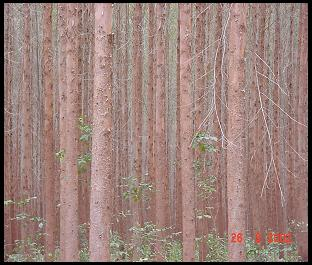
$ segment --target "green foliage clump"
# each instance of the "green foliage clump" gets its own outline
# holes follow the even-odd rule
[[[197,132],[195,136],[192,141],[192,148],[197,149],[201,152],[203,153],[206,152],[216,152],[217,150],[211,142],[212,141],[218,141],[218,139],[216,137],[208,135],[207,133],[203,132]]]
[[[178,240],[172,240],[166,242],[165,247],[166,256],[165,260],[169,262],[181,262],[182,260],[182,243]]]
[[[146,200],[148,199],[148,195],[147,192],[149,191],[153,191],[154,189],[152,184],[144,182],[143,181],[138,183],[137,178],[136,176],[131,176],[123,178],[122,178],[124,182],[123,187],[126,187],[127,191],[123,192],[123,196],[125,199],[130,198],[135,202],[137,202],[141,200],[142,199]]]
[[[89,225],[88,223],[84,223],[79,225],[79,239],[80,245],[79,258],[81,262],[88,262],[89,260],[89,250],[88,246],[89,244],[88,237],[88,233],[87,233]]]
[[[208,234],[206,241],[208,249],[208,253],[206,257],[206,261],[209,261],[214,262],[212,261],[220,262],[224,262],[228,260],[228,256],[227,241],[226,237],[220,237],[219,235],[215,234]]]
[[[110,245],[111,261],[129,261],[129,253],[126,247],[126,244],[119,235],[116,231],[111,231],[110,234]]]
[[[82,134],[81,135],[79,139],[83,142],[89,142],[91,140],[92,130],[91,126],[90,125],[85,123],[85,118],[84,116],[80,116],[79,119],[79,128]]]
[[[65,155],[65,150],[63,149],[59,150],[61,151],[56,152],[56,156],[60,161],[61,163],[64,159]]]
[[[28,237],[27,240],[16,240],[15,242],[15,246],[13,250],[12,254],[9,255],[7,261],[10,262],[28,262],[26,261],[40,262],[44,261],[44,249],[42,245],[37,242],[37,240],[30,237]]]
[[[91,153],[89,152],[87,153],[86,153],[82,155],[78,158],[78,173],[81,173],[86,172],[87,168],[87,166],[91,161]]]

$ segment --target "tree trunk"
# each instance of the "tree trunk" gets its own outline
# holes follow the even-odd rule
[[[213,161],[214,169],[214,174],[217,179],[216,188],[217,204],[216,219],[217,229],[216,231],[221,237],[225,231],[225,225],[224,221],[225,217],[224,214],[223,199],[222,194],[224,194],[224,189],[222,181],[225,177],[225,176],[221,174],[222,170],[221,161],[222,148],[221,139],[222,135],[220,125],[221,127],[221,113],[222,103],[221,101],[222,95],[221,91],[222,79],[221,69],[222,65],[222,52],[221,48],[222,28],[222,7],[219,3],[216,10],[216,24],[215,41],[218,40],[220,41],[215,45],[219,45],[218,46],[216,57],[215,73],[216,77],[215,84],[215,98],[214,96],[215,104],[215,111],[214,130],[215,136],[218,140],[215,145],[217,150],[214,157]]]
[[[299,32],[299,69],[298,92],[299,96],[298,103],[298,121],[307,126],[308,122],[307,115],[308,104],[307,100],[308,96],[308,23],[308,4],[302,3],[300,9]],[[308,234],[307,230],[308,220],[308,205],[307,201],[308,187],[307,163],[301,157],[296,166],[298,170],[297,173],[298,179],[296,179],[295,187],[297,188],[295,194],[297,202],[296,213],[297,221],[302,222],[301,231],[297,233],[296,237],[298,245],[298,253],[304,261],[308,261]],[[308,158],[308,133],[307,128],[302,125],[297,125],[298,135],[297,142],[298,140],[298,152],[300,156],[307,160]]]
[[[60,217],[65,227],[61,228],[64,233],[65,245],[59,247],[64,248],[64,257],[63,261],[78,261],[79,256],[78,213],[78,173],[77,162],[79,146],[78,128],[79,108],[78,85],[78,4],[68,4],[67,8],[67,25],[68,35],[66,46],[66,80],[67,84],[66,95],[66,126],[65,163],[66,164],[65,175],[63,179],[63,187],[60,188],[64,193],[64,200],[61,204],[61,213]]]
[[[194,261],[195,257],[195,195],[194,193],[195,189],[192,154],[193,152],[191,144],[192,138],[192,130],[193,126],[192,115],[191,69],[191,42],[192,20],[192,4],[179,4],[180,30],[180,105],[180,119],[181,151],[181,167],[182,201],[182,210],[183,242],[183,261]]]
[[[245,178],[244,139],[241,133],[244,128],[245,115],[244,111],[245,107],[244,95],[245,71],[245,56],[246,34],[246,18],[247,4],[238,4],[236,3],[232,6],[229,24],[229,74],[228,103],[228,131],[227,136],[228,140],[227,153],[227,184],[228,206],[229,211],[228,216],[228,228],[230,237],[228,243],[229,261],[245,261],[245,249],[244,244],[246,224],[245,223]],[[242,235],[243,239],[241,243],[233,242],[233,233]],[[239,240],[237,235],[234,241]]]
[[[124,10],[122,18],[123,18],[122,29],[122,37],[121,42],[122,48],[122,57],[123,61],[122,66],[122,73],[121,96],[122,98],[121,109],[122,139],[122,164],[123,162],[122,169],[122,178],[126,178],[129,174],[128,167],[128,96],[127,91],[128,69],[128,46],[125,46],[128,40],[128,5],[124,5]],[[129,231],[128,223],[126,218],[122,217],[122,228],[121,235],[123,239],[127,239]],[[129,208],[128,200],[122,198],[122,210],[125,214]],[[121,191],[122,193],[126,191],[124,187]]]
[[[67,84],[66,77],[66,34],[67,12],[67,4],[59,4],[58,8],[59,38],[59,65],[58,63],[59,71],[59,120],[59,126],[60,148],[59,152],[65,151],[66,147],[66,88]],[[60,247],[60,259],[64,260],[65,256],[64,247],[66,244],[65,227],[66,229],[66,220],[64,217],[66,214],[64,207],[60,207]],[[66,204],[66,189],[65,174],[66,166],[64,158],[59,158],[60,162],[60,201],[61,206]]]
[[[111,224],[111,196],[112,166],[111,162],[112,156],[112,115],[111,111],[112,97],[112,45],[113,41],[112,28],[112,4],[95,4],[94,8],[95,14],[95,38],[94,49],[95,53],[94,70],[94,99],[93,112],[94,116],[93,123],[92,153],[91,176],[90,220],[90,261],[110,261],[109,242],[109,235]]]
[[[53,87],[52,76],[53,72],[52,65],[52,13],[52,4],[44,4],[43,23],[43,78],[44,100],[44,194],[45,208],[46,206],[45,215],[46,225],[45,230],[46,234],[45,241],[45,260],[51,260],[52,256],[54,253],[55,243],[56,217],[54,191],[55,193],[54,186],[55,179],[54,172],[54,163],[53,132]]]
[[[133,79],[133,101],[132,101],[134,128],[134,139],[133,137],[135,151],[134,154],[134,170],[136,181],[136,185],[140,184],[142,177],[142,37],[141,33],[142,23],[142,3],[137,3],[134,8],[133,28],[134,32],[133,39]],[[139,201],[133,202],[133,225],[143,224],[142,221],[142,198],[139,198]]]
[[[21,175],[21,200],[30,199],[31,195],[32,183],[31,184],[32,177],[32,173],[31,148],[32,144],[31,140],[32,136],[31,125],[31,104],[30,100],[31,88],[31,73],[32,69],[30,59],[30,27],[31,25],[30,8],[29,4],[24,4],[24,43],[23,71],[23,76],[22,99],[22,119],[21,123],[22,135],[21,144],[22,142]],[[21,239],[26,241],[26,237],[32,236],[33,232],[31,223],[28,218],[32,217],[32,211],[30,203],[27,203],[23,208],[23,212],[28,215],[29,215],[21,227]]]
[[[257,178],[255,182],[256,190],[254,193],[256,196],[257,205],[254,210],[258,211],[257,221],[259,221],[252,237],[256,240],[255,236],[258,231],[264,238],[266,229],[266,194],[265,190],[261,198],[261,195],[263,183],[265,179],[266,171],[264,160],[265,146],[270,143],[264,138],[269,136],[266,133],[265,122],[262,115],[261,110],[258,115],[258,119],[256,119],[257,126],[256,127],[256,132],[257,136],[256,141],[260,141],[257,146],[257,154],[258,155],[254,154],[256,160],[259,166],[257,175],[256,173]],[[265,55],[265,37],[266,15],[266,4],[258,4],[257,9],[258,17],[258,21],[259,39],[257,45],[257,53],[264,61]],[[259,78],[259,90],[264,92],[267,85],[267,79],[263,77]],[[265,65],[257,57],[257,71],[264,74]],[[256,109],[258,112],[260,104],[259,98],[257,98],[258,103]],[[265,244],[265,239],[260,241],[261,246]]]
[[[175,175],[176,181],[176,196],[175,200],[176,206],[176,233],[181,233],[178,236],[179,240],[182,241],[182,197],[181,174],[181,123],[180,114],[181,110],[180,105],[180,27],[179,6],[178,9],[178,23],[177,28],[178,32],[177,37],[177,67],[176,71],[177,79],[177,93],[176,100],[177,104],[176,117],[177,121],[176,130],[176,177]]]
[[[13,200],[12,186],[13,182],[12,165],[12,149],[11,145],[12,137],[12,107],[11,103],[12,93],[12,58],[11,54],[12,52],[11,33],[12,35],[11,26],[11,19],[12,14],[11,9],[11,4],[7,3],[5,6],[5,50],[4,48],[5,56],[5,78],[4,101],[4,105],[5,109],[4,116],[4,127],[5,131],[4,138],[4,188],[5,186],[4,200]],[[4,249],[5,254],[11,254],[13,241],[13,229],[16,228],[12,226],[13,222],[10,220],[13,216],[14,205],[9,205],[4,207],[4,238],[5,242]]]
[[[205,39],[204,30],[204,13],[206,6],[202,4],[196,4],[196,47],[196,60],[195,95],[195,134],[202,130],[197,131],[200,125],[204,118],[203,116],[204,104],[205,81],[204,52],[204,43]],[[197,184],[197,180],[202,180],[205,176],[205,168],[204,163],[205,155],[197,147],[195,150],[194,157],[195,161],[201,166],[199,168],[195,168],[196,189],[196,211],[205,211],[205,199],[197,195],[201,192]],[[207,218],[196,218],[196,237],[202,237],[200,244],[199,257],[200,261],[204,261],[207,253],[207,249],[205,233],[207,226]]]
[[[165,102],[165,73],[164,69],[165,59],[164,25],[165,15],[165,4],[156,4],[156,25],[157,29],[156,40],[156,88],[156,102],[155,109],[156,113],[155,122],[155,128],[156,132],[155,137],[155,167],[156,189],[156,228],[165,228],[168,223],[168,207],[167,192],[168,188],[167,171],[166,149],[165,118],[165,109],[166,111]],[[161,253],[161,244],[157,240],[156,247],[157,256],[156,257],[157,261],[163,260]],[[160,232],[159,236],[162,238],[165,234]]]
[[[148,64],[149,69],[148,84],[147,102],[148,106],[148,173],[149,177],[148,178],[151,185],[155,186],[155,180],[156,180],[154,171],[155,167],[154,165],[155,161],[155,156],[154,152],[155,148],[153,138],[154,140],[154,109],[155,91],[154,86],[155,58],[154,39],[155,30],[154,21],[155,13],[154,9],[155,5],[151,2],[148,7],[149,17],[149,26],[148,24],[149,29],[148,33],[149,38],[148,43],[149,43]],[[148,213],[148,220],[154,224],[156,220],[156,208],[155,195],[154,191],[151,195],[150,203]]]

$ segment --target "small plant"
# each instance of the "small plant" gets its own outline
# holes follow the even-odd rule
[[[25,240],[15,240],[13,249],[12,253],[6,253],[5,256],[8,261],[16,262],[25,261],[44,261],[44,249],[40,242],[41,242],[41,238],[46,234],[42,232],[45,224],[45,220],[39,216],[32,216],[23,212],[19,212],[15,216],[9,220],[13,220],[20,221],[21,225],[25,226],[29,224],[29,222],[33,222],[38,223],[38,227],[34,234],[27,236]],[[4,205],[7,206],[14,204],[20,206],[25,206],[31,203],[32,200],[37,199],[37,197],[26,198],[18,201],[8,200],[4,200]]]
[[[15,242],[15,246],[11,254],[9,255],[8,256],[7,261],[12,262],[20,262],[31,261],[40,262],[44,261],[44,247],[39,243],[40,239],[43,235],[43,233],[37,232],[33,237],[29,236],[26,240],[16,240]]]
[[[63,161],[65,156],[65,151],[66,150],[62,149],[58,152],[56,152],[56,157],[61,161]]]
[[[206,152],[216,152],[217,150],[211,142],[212,141],[218,141],[218,139],[216,137],[212,136],[209,135],[204,132],[197,132],[195,136],[192,141],[192,148],[197,149],[201,152],[203,153]]]
[[[80,116],[79,119],[79,128],[82,134],[81,135],[79,140],[85,142],[86,142],[90,141],[92,133],[92,129],[91,126],[85,123],[85,118],[84,116]]]
[[[127,250],[126,243],[124,242],[116,231],[111,231],[110,234],[110,245],[111,261],[129,261],[129,254]]]
[[[78,173],[82,173],[86,172],[87,168],[87,166],[91,161],[91,153],[87,152],[89,153],[86,153],[82,155],[78,158]]]
[[[88,223],[84,223],[79,225],[79,238],[80,246],[79,257],[81,262],[88,262],[89,260],[88,237],[88,228],[89,224]]]
[[[219,235],[215,234],[208,234],[206,242],[207,242],[208,252],[207,256],[206,257],[206,261],[210,261],[223,262],[228,261],[228,255],[227,242],[227,238],[225,237],[220,237]]]
[[[212,175],[210,175],[206,177],[198,180],[197,183],[198,189],[199,187],[199,192],[198,196],[201,198],[208,198],[212,193],[216,191],[215,185],[216,179],[216,177]]]
[[[165,247],[166,254],[166,258],[165,260],[169,262],[181,262],[182,260],[182,243],[178,240],[174,240],[166,242]]]
[[[146,222],[141,226],[134,226],[130,228],[130,230],[133,234],[131,247],[132,253],[137,253],[137,257],[139,261],[146,261],[150,260],[154,257],[155,253],[153,253],[153,244],[154,246],[156,239],[157,241],[157,233],[163,230],[157,229],[155,224],[154,224],[150,222]]]
[[[204,218],[209,218],[210,220],[211,216],[212,215],[210,215],[206,212],[202,210],[195,209],[196,218],[200,220]]]
[[[127,191],[123,192],[123,197],[127,199],[127,198],[131,198],[134,202],[137,202],[143,198],[144,200],[148,199],[148,194],[145,192],[149,191],[153,191],[154,190],[152,184],[144,182],[142,182],[138,183],[137,178],[134,176],[130,176],[128,177],[123,179],[125,183],[123,186],[127,188]]]

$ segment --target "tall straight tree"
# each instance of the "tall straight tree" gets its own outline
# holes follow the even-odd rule
[[[67,78],[66,101],[66,133],[65,156],[65,175],[62,184],[61,191],[64,192],[64,200],[61,204],[61,218],[64,225],[61,229],[61,234],[64,233],[65,241],[62,242],[65,244],[60,246],[64,251],[63,261],[78,261],[79,257],[78,217],[78,171],[77,164],[79,141],[77,123],[78,125],[79,111],[78,82],[78,4],[68,4],[67,15],[67,30],[68,30],[66,46],[66,74]]]
[[[30,46],[30,28],[31,22],[30,11],[30,7],[27,2],[24,6],[24,42],[23,71],[22,94],[22,117],[21,121],[22,137],[21,142],[22,146],[21,169],[21,199],[25,200],[30,198],[31,192],[32,182],[31,184],[32,177],[31,142],[32,135],[31,134],[31,105],[30,101],[31,87],[31,75],[32,67],[31,69]],[[26,237],[31,236],[33,231],[31,232],[30,223],[26,223],[26,225],[21,226],[21,239],[26,241]],[[28,203],[24,206],[23,210],[25,214],[32,215],[31,208],[30,204]]]
[[[122,173],[122,177],[128,176],[128,117],[128,95],[127,91],[128,63],[128,50],[127,46],[122,48],[122,54],[123,61],[122,66],[122,86],[121,90],[122,90],[121,94],[122,100],[121,112],[122,132],[122,147],[123,145],[122,154],[122,160],[123,166]],[[123,46],[127,42],[128,34],[128,29],[129,29],[128,25],[129,21],[128,17],[129,9],[128,4],[123,6],[124,11],[122,16],[123,20],[122,27],[121,33],[122,31],[122,37],[121,42]],[[128,238],[128,234],[129,232],[127,219],[122,219],[122,229],[121,233],[123,238]],[[125,212],[129,209],[128,200],[122,200],[122,211]],[[123,187],[122,192],[126,191]]]
[[[300,9],[299,32],[299,69],[298,92],[299,96],[298,103],[298,120],[306,126],[308,122],[307,108],[308,109],[307,103],[308,93],[308,18],[308,6],[306,3],[302,3]],[[297,235],[298,249],[298,253],[304,261],[308,261],[308,237],[307,233],[308,217],[307,199],[308,189],[307,191],[308,184],[307,182],[308,178],[306,161],[301,158],[297,164],[298,172],[297,176],[299,177],[296,181],[296,194],[298,203],[296,208],[297,212],[296,214],[298,221],[304,223]],[[297,128],[298,132],[298,152],[304,159],[308,160],[308,142],[307,127],[299,124]]]
[[[222,135],[221,130],[221,116],[222,100],[221,102],[222,95],[221,91],[222,81],[222,75],[221,71],[222,63],[222,49],[221,45],[222,29],[222,5],[219,3],[216,8],[216,23],[215,38],[216,40],[220,39],[217,45],[217,49],[215,57],[215,81],[214,94],[215,108],[214,123],[213,121],[214,129],[214,136],[218,138],[218,142],[216,144],[216,152],[213,160],[214,174],[217,178],[217,188],[216,192],[218,197],[217,202],[217,230],[220,235],[225,232],[224,215],[225,210],[223,206],[224,188],[223,181],[224,177],[221,169],[222,167],[221,162],[222,148],[221,139]]]
[[[12,152],[11,141],[12,120],[11,116],[12,110],[11,102],[12,92],[12,60],[11,51],[12,47],[11,36],[11,12],[12,8],[10,3],[6,3],[5,6],[5,48],[5,55],[6,59],[4,63],[5,63],[5,82],[4,99],[5,97],[4,105],[5,109],[4,124],[5,128],[4,143],[4,155],[5,153],[4,162],[4,200],[12,200],[13,196],[11,186],[12,188]],[[13,205],[9,205],[4,208],[4,237],[5,243],[4,247],[5,253],[11,253],[12,249],[12,232],[13,228],[11,219],[13,215]]]
[[[52,78],[53,78],[52,59],[52,4],[44,4],[43,21],[43,78],[44,100],[44,135],[43,133],[44,141],[44,189],[45,211],[45,217],[46,223],[45,230],[46,234],[45,241],[45,254],[46,260],[51,259],[52,255],[54,251],[56,223],[56,214],[54,192],[55,194],[54,185],[55,180],[54,171],[54,160],[53,137],[53,89]]]
[[[195,188],[193,166],[193,153],[191,145],[193,124],[192,115],[192,104],[191,73],[191,55],[192,9],[192,4],[179,4],[180,30],[180,105],[179,103],[180,110],[181,158],[181,170],[182,202],[182,209],[183,247],[183,261],[194,261],[195,255]]]
[[[154,33],[155,29],[154,21],[155,13],[155,4],[149,3],[148,7],[149,17],[149,23],[148,25],[149,29],[148,50],[149,48],[148,65],[149,72],[148,81],[148,91],[147,95],[148,105],[148,163],[148,168],[149,182],[155,187],[155,175],[154,168],[155,170],[154,161],[155,163],[154,156],[154,140],[153,142],[154,136],[154,102],[155,98],[154,93],[155,89],[154,87],[155,57],[154,53],[155,53]],[[155,204],[156,204],[155,199],[155,193],[152,193],[150,207],[148,211],[148,218],[150,222],[155,223],[155,216],[156,218],[155,211],[156,211]]]
[[[165,4],[156,4],[156,25],[157,29],[156,36],[156,79],[155,96],[156,102],[155,109],[156,113],[155,122],[155,168],[156,200],[156,224],[157,228],[163,228],[167,226],[168,220],[168,206],[167,195],[166,193],[168,189],[167,170],[167,165],[166,167],[167,160],[165,155],[166,153],[165,116],[166,107],[165,106],[165,71],[164,67],[165,61],[164,23],[165,19]],[[160,252],[160,243],[157,241],[156,250],[158,254],[156,258],[159,262],[163,259]]]
[[[60,146],[60,152],[64,152],[66,145],[66,30],[67,8],[67,4],[58,4],[58,13],[59,45],[59,72],[59,82],[58,86],[59,92],[59,113],[60,117],[59,124]],[[63,158],[60,158],[60,201],[61,205],[65,205],[66,201],[65,168],[65,162]],[[60,246],[65,246],[67,241],[65,234],[66,220],[67,219],[63,217],[66,215],[65,208],[61,206],[60,211]],[[61,260],[64,260],[64,247],[60,247],[60,254]]]
[[[178,29],[177,40],[177,67],[176,71],[177,85],[177,91],[176,98],[177,104],[176,117],[177,121],[176,134],[176,177],[175,175],[176,195],[175,199],[176,207],[176,225],[175,223],[176,228],[176,232],[181,232],[182,232],[182,199],[181,176],[181,140],[180,127],[181,129],[180,122],[180,33],[179,35],[180,27],[180,19],[179,14],[178,12],[177,31]],[[181,233],[179,235],[179,239],[182,240],[182,236]],[[179,7],[177,6],[178,7],[178,11],[179,11]]]
[[[112,115],[111,111],[112,97],[112,9],[112,4],[94,4],[95,18],[94,25],[95,35],[94,50],[95,54],[94,63],[94,84],[93,127],[92,150],[91,179],[90,216],[90,261],[110,261],[109,242],[109,235],[111,223],[111,205],[112,153]]]
[[[205,6],[202,2],[195,5],[196,11],[196,40],[196,67],[195,90],[195,116],[194,120],[195,126],[195,133],[196,133],[203,119],[204,100],[205,84],[205,75],[204,58],[203,54],[205,37],[204,32],[204,18]],[[196,219],[196,237],[202,236],[202,241],[201,239],[200,246],[199,255],[200,261],[204,261],[207,253],[206,248],[206,240],[204,236],[207,226],[206,217],[201,219]],[[201,196],[196,195],[196,209],[203,211],[205,210],[204,200]],[[196,147],[194,154],[194,161],[203,161],[205,155]],[[204,174],[205,167],[201,168],[194,168],[195,172],[195,181],[199,180]],[[197,183],[195,186],[196,194],[201,194],[200,193]]]
[[[245,93],[243,89],[245,81],[245,59],[246,31],[246,20],[247,4],[234,3],[232,7],[230,16],[229,27],[229,42],[228,46],[229,52],[229,70],[228,104],[228,120],[227,124],[228,130],[227,136],[228,140],[227,155],[227,177],[228,215],[228,228],[230,235],[228,245],[229,261],[245,261],[245,251],[244,242],[246,225],[245,220],[245,176],[244,139],[242,134],[245,124],[245,115],[244,111],[245,107],[244,94]],[[238,237],[234,240],[238,240],[240,232],[243,238],[243,243],[233,242],[231,233],[235,233]]]
[[[265,234],[266,224],[266,193],[264,192],[261,198],[261,191],[263,182],[263,178],[265,174],[264,158],[265,150],[265,146],[269,143],[265,139],[264,141],[257,145],[259,149],[257,157],[258,163],[259,163],[258,174],[255,175],[258,177],[254,183],[256,188],[255,192],[257,200],[257,204],[256,209],[251,209],[258,212],[258,218],[259,220],[258,224],[257,231],[254,231],[253,235],[256,235],[256,232],[260,232],[261,236]],[[257,11],[259,34],[257,46],[257,53],[261,59],[265,57],[265,35],[266,13],[266,4],[261,3],[257,5]],[[263,120],[263,116],[259,113],[260,117],[256,121],[256,133],[258,137],[257,140],[262,139],[264,132],[266,137],[265,121]],[[259,81],[259,91],[265,91],[265,87],[267,87],[267,79],[261,78]],[[259,59],[256,62],[257,67],[257,71],[264,72],[264,65]],[[263,245],[265,244],[264,240],[259,244]],[[260,106],[260,102],[256,105]]]
[[[133,112],[134,130],[133,141],[135,150],[134,155],[134,171],[137,183],[141,182],[142,170],[142,99],[141,101],[142,95],[142,29],[142,3],[136,3],[134,7],[133,30],[134,33],[133,38],[133,74],[134,78],[133,83],[133,91],[132,104]],[[142,224],[142,200],[133,203],[133,225]]]

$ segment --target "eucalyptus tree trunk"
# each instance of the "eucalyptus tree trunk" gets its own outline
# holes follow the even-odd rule
[[[23,46],[24,44],[23,57],[23,71],[22,94],[22,117],[21,121],[22,137],[21,142],[22,146],[21,150],[22,154],[21,159],[21,200],[30,199],[31,195],[32,183],[32,172],[31,147],[32,143],[31,116],[31,109],[30,94],[32,93],[31,84],[31,73],[32,69],[31,65],[30,48],[30,28],[31,24],[30,7],[27,3],[23,5],[24,13],[24,39]],[[21,239],[25,241],[27,237],[32,236],[32,227],[31,222],[29,222],[27,218],[25,222],[21,227]],[[32,217],[32,211],[30,203],[27,203],[23,208],[24,213]]]
[[[52,4],[44,4],[43,21],[43,78],[44,100],[44,177],[44,189],[45,211],[45,217],[46,223],[45,230],[46,234],[45,241],[45,256],[46,260],[51,260],[53,253],[54,255],[55,242],[56,222],[55,193],[54,185],[55,180],[54,171],[54,162],[53,129],[53,74],[52,63],[53,65],[52,56]]]
[[[245,56],[246,34],[246,18],[247,4],[239,4],[235,3],[232,7],[230,16],[229,27],[229,66],[228,109],[228,119],[227,123],[228,131],[227,136],[228,140],[227,153],[227,177],[228,215],[228,228],[230,235],[228,245],[229,261],[245,261],[246,257],[244,240],[245,240],[246,221],[245,220],[245,190],[246,184],[245,173],[244,140],[242,132],[245,126],[245,102],[244,98],[245,72]],[[232,233],[238,235],[233,239],[237,242],[233,242]],[[242,240],[241,244],[238,242],[241,232]]]
[[[67,4],[58,4],[58,18],[59,40],[59,60],[58,64],[59,70],[59,81],[58,85],[59,93],[59,126],[60,148],[59,152],[64,153],[66,148],[66,90],[67,86],[66,73],[66,43],[67,39],[66,34],[67,12]],[[65,172],[66,168],[65,159],[60,156],[60,176],[59,174],[60,182],[60,225],[59,223],[60,229],[60,259],[64,261],[64,248],[66,244],[66,220],[64,217],[67,213],[63,205],[65,205],[67,196],[66,191]]]
[[[180,110],[180,116],[181,162],[182,206],[183,247],[183,261],[194,261],[195,257],[195,187],[193,167],[193,152],[191,143],[193,134],[192,106],[191,71],[191,55],[192,9],[192,4],[179,4],[180,30],[180,100],[179,104]]]
[[[93,126],[91,177],[90,217],[90,235],[89,239],[90,261],[110,261],[109,239],[111,224],[111,215],[112,211],[111,207],[112,187],[112,166],[112,114],[111,110],[112,106],[112,45],[113,41],[112,28],[112,4],[94,4],[95,20],[94,32],[95,36],[94,49],[95,54],[94,61],[94,73]]]
[[[79,110],[78,81],[78,4],[68,4],[67,8],[67,30],[68,30],[66,46],[66,80],[67,84],[66,91],[66,128],[65,161],[65,175],[63,179],[63,188],[61,183],[61,191],[64,192],[64,200],[61,204],[61,221],[64,225],[61,229],[61,235],[64,230],[64,245],[60,247],[64,249],[64,256],[62,261],[79,261],[79,252],[78,217],[78,167],[77,162],[79,146],[78,126]]]
[[[303,158],[301,158],[297,166],[298,170],[298,177],[296,185],[297,189],[295,193],[297,197],[297,221],[302,222],[300,232],[297,233],[298,253],[304,261],[308,261],[308,203],[307,199],[308,189],[308,179],[307,164],[308,154],[308,116],[307,112],[308,108],[308,35],[308,4],[302,3],[300,9],[299,32],[299,69],[298,92],[299,96],[298,103],[298,118],[301,123],[305,125],[297,125],[298,135],[297,142],[298,140],[298,152]]]
[[[155,109],[156,114],[155,119],[155,162],[156,206],[156,228],[164,228],[168,223],[168,204],[166,191],[168,191],[167,168],[166,152],[165,117],[166,106],[165,105],[165,68],[164,70],[165,62],[165,45],[164,36],[165,4],[156,4],[156,48],[155,46],[156,53],[156,75],[155,98],[156,102]],[[157,254],[156,258],[159,262],[163,259],[161,253],[160,242],[156,242],[156,248]],[[165,233],[160,233],[161,238]]]

